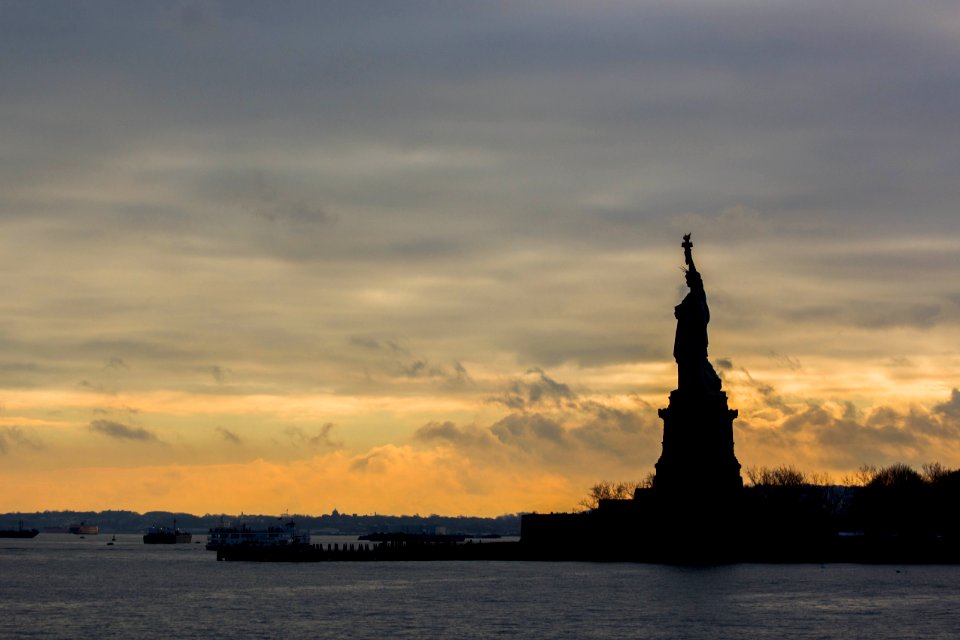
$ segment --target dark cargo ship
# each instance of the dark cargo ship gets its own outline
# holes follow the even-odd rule
[[[39,530],[34,528],[32,529],[24,529],[22,520],[21,520],[17,529],[0,529],[0,538],[33,538],[39,534]]]

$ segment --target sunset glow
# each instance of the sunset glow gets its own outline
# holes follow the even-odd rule
[[[5,54],[0,70],[0,273],[0,512],[63,509],[181,510],[197,513],[364,513],[482,515],[572,509],[595,480],[641,480],[659,457],[662,423],[656,416],[676,382],[673,308],[685,294],[680,236],[691,231],[710,306],[710,357],[739,416],[734,425],[737,457],[744,466],[788,463],[841,480],[864,463],[960,466],[960,190],[957,7],[942,3],[771,3],[692,1],[675,3],[392,3],[291,3],[4,3],[0,11]]]

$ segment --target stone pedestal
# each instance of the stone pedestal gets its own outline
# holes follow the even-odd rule
[[[684,501],[700,502],[738,493],[743,484],[740,474],[740,465],[734,454],[733,421],[738,415],[737,410],[728,408],[726,395],[723,391],[708,393],[688,393],[678,389],[671,392],[669,406],[658,411],[664,423],[662,454],[656,465],[654,489],[661,495]]]

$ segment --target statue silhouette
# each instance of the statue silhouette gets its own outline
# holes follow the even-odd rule
[[[682,393],[691,394],[718,393],[721,389],[721,380],[709,362],[707,353],[708,339],[707,328],[710,318],[702,276],[697,270],[692,255],[691,234],[685,234],[683,244],[686,266],[685,271],[686,283],[690,291],[679,305],[675,306],[675,316],[677,320],[677,327],[673,354],[678,365],[678,388]]]
[[[740,465],[733,451],[733,421],[739,412],[729,408],[726,395],[722,390],[721,380],[708,360],[708,326],[710,315],[702,278],[693,261],[691,235],[686,233],[682,245],[684,249],[686,281],[690,291],[675,309],[677,324],[673,354],[678,366],[678,388],[670,393],[670,405],[657,412],[664,422],[663,449],[656,467],[653,489],[674,495],[669,501],[678,509],[689,509],[694,502],[698,505],[692,512],[705,513],[710,505],[721,508],[725,500],[741,489]]]

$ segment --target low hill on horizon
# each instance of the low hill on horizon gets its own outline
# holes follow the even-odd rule
[[[173,526],[174,520],[179,528],[195,533],[204,533],[212,527],[243,523],[256,528],[277,524],[281,520],[293,519],[298,527],[319,535],[359,535],[377,532],[430,533],[515,536],[520,535],[520,514],[513,514],[491,518],[464,516],[416,515],[403,516],[343,514],[335,510],[330,514],[315,516],[292,514],[288,516],[236,514],[205,514],[201,516],[182,512],[152,511],[141,514],[133,511],[119,510],[91,511],[66,511],[16,512],[0,514],[0,529],[17,528],[21,520],[25,527],[48,532],[63,531],[71,524],[82,522],[99,525],[101,533],[140,533],[152,525]]]

